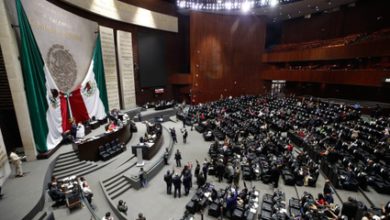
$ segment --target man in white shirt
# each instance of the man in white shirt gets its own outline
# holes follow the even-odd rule
[[[15,166],[16,170],[16,177],[23,177],[22,163],[21,159],[16,153],[12,152],[10,154],[10,159],[12,164]]]
[[[76,138],[83,138],[85,135],[85,129],[84,125],[80,122],[81,123],[78,123],[77,129]]]

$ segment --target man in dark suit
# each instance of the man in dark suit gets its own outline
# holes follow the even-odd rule
[[[167,194],[171,194],[172,182],[173,181],[172,178],[173,170],[171,174],[169,170],[168,170],[166,174],[164,176],[164,181],[166,182],[167,186]]]
[[[181,184],[182,182],[180,176],[177,174],[176,173],[174,177],[173,177],[174,193],[174,197],[175,199],[178,193],[178,195],[179,199],[181,196]]]
[[[178,149],[175,155],[175,158],[177,167],[181,167],[181,158],[182,160],[181,154],[179,150]]]
[[[186,197],[189,193],[189,192],[191,185],[191,173],[188,169],[184,174],[183,181],[183,183],[185,191],[185,192]]]
[[[188,135],[188,133],[186,129],[184,129],[183,134],[183,142],[185,145]]]

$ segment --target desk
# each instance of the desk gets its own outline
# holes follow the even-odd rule
[[[128,123],[122,126],[122,127],[115,131],[108,133],[104,133],[97,136],[96,135],[96,139],[91,138],[81,142],[73,143],[73,148],[76,152],[78,149],[79,155],[79,159],[81,160],[98,161],[99,159],[99,149],[98,151],[99,146],[103,146],[104,144],[109,143],[114,140],[118,138],[120,143],[124,143],[125,144],[131,139],[132,135],[130,128],[131,127],[131,123],[129,121]]]
[[[143,159],[149,160],[152,159],[155,154],[157,154],[157,153],[161,147],[162,143],[162,135],[159,135],[156,139],[154,143],[152,144],[146,144],[144,148],[143,146],[142,152],[143,156]],[[132,146],[132,153],[136,155],[136,150],[137,146]]]

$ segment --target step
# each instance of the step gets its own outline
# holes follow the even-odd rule
[[[56,161],[55,167],[60,167],[65,166],[76,163],[80,162],[80,160],[78,159],[71,159],[73,160],[65,161],[58,163]]]
[[[56,165],[58,164],[60,165],[64,163],[79,161],[81,160],[77,157],[73,157],[71,158],[67,158],[57,159],[56,161]]]
[[[69,169],[61,171],[55,172],[53,172],[53,175],[58,176],[62,176],[67,173],[78,172],[78,170],[80,170],[84,168],[88,167],[92,165],[91,163],[85,163],[85,164],[78,166],[74,166]]]
[[[106,179],[102,181],[105,187],[109,186],[110,185],[116,181],[116,179],[120,178],[122,176],[119,174],[122,174],[130,169],[136,165],[136,162],[134,163],[127,168],[122,170],[122,171],[119,172],[109,178]]]
[[[70,152],[62,154],[59,155],[58,158],[59,159],[71,158],[78,157],[78,153],[76,153],[72,151],[73,152]]]
[[[71,163],[61,166],[55,166],[55,169],[54,167],[53,173],[56,172],[58,172],[66,170],[76,166],[80,166],[88,162],[86,161],[80,161],[75,163]]]
[[[75,154],[78,154],[78,151],[72,151],[74,150],[66,152],[60,154],[59,156],[63,156]]]
[[[129,184],[129,181],[122,176],[123,177],[120,181],[116,182],[116,184],[106,188],[106,192],[107,191],[109,195],[113,194],[114,192],[118,190],[122,187],[123,187],[128,184]]]
[[[81,170],[76,170],[78,171],[70,174],[59,176],[58,175],[58,179],[60,179],[70,176],[78,176],[76,177],[84,176],[101,168],[103,167],[101,166],[96,165],[98,164],[94,164],[86,168]]]
[[[116,176],[110,177],[110,178],[103,181],[103,184],[106,188],[115,183],[124,176],[120,174],[120,173],[118,174],[114,175]]]
[[[111,199],[112,200],[113,200],[120,196],[133,187],[131,185],[130,183],[128,186],[123,188],[122,190],[116,192],[118,193],[115,194],[110,197]]]

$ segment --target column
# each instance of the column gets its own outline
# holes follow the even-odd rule
[[[27,104],[27,100],[25,94],[22,71],[19,59],[19,53],[18,46],[14,30],[12,29],[10,19],[5,5],[5,1],[0,1],[0,43],[3,55],[8,79],[11,92],[18,125],[25,154],[27,156],[27,160],[31,161],[36,159],[36,152],[29,113]]]

